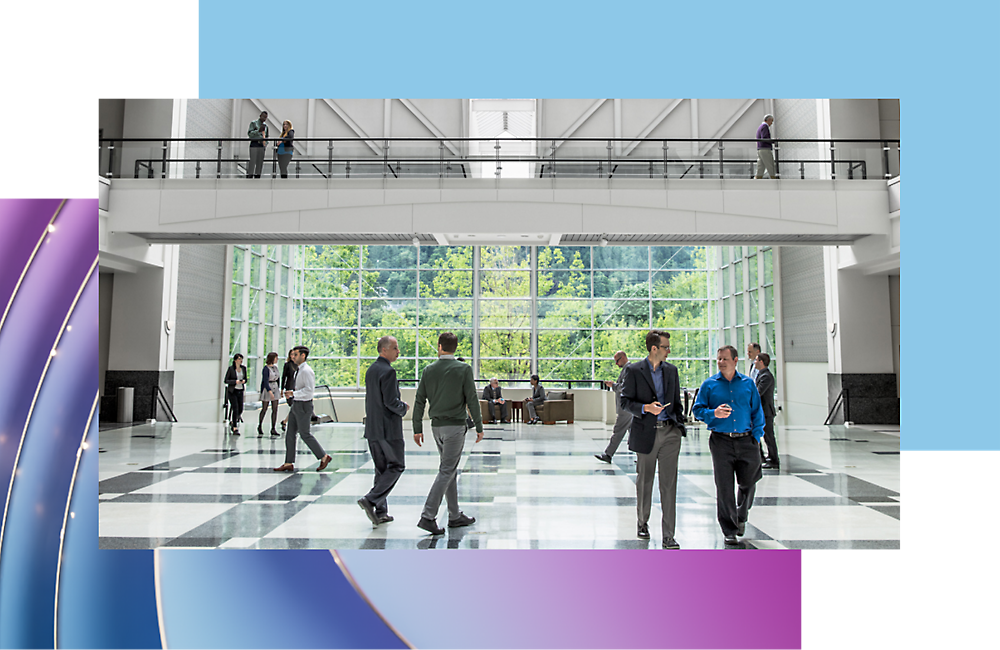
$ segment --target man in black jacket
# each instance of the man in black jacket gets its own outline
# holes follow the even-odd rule
[[[686,435],[677,367],[664,361],[670,352],[669,333],[653,330],[646,335],[647,358],[628,365],[620,398],[622,408],[633,414],[629,435],[629,449],[637,453],[637,478],[636,482],[638,526],[637,536],[642,539],[649,539],[648,521],[651,510],[652,488],[655,472],[659,469],[659,486],[662,515],[662,547],[666,549],[680,549],[675,539],[677,469],[682,437]]]
[[[405,469],[402,418],[410,407],[400,399],[400,392],[396,373],[390,364],[398,358],[400,353],[397,340],[391,336],[383,336],[377,343],[378,358],[368,369],[365,376],[366,398],[366,415],[364,436],[367,440],[375,468],[375,476],[372,489],[357,502],[374,526],[392,521],[392,517],[388,514],[387,497]]]
[[[766,469],[780,469],[778,453],[774,428],[774,421],[776,414],[774,399],[775,378],[769,369],[770,356],[765,353],[759,353],[755,361],[755,366],[758,372],[755,383],[760,396],[765,422],[763,440],[767,448],[767,456],[762,466]]]

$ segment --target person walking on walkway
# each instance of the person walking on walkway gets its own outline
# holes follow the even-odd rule
[[[419,447],[423,445],[423,416],[425,403],[429,400],[432,433],[440,456],[439,470],[430,490],[417,526],[433,535],[442,535],[445,531],[435,523],[442,499],[446,499],[449,513],[448,528],[456,528],[471,525],[477,520],[462,513],[458,501],[457,479],[467,431],[466,414],[470,413],[477,433],[476,444],[483,440],[483,425],[471,367],[457,360],[455,354],[458,342],[457,335],[446,331],[438,337],[438,360],[425,368],[417,388],[412,417],[414,440]]]
[[[629,359],[624,351],[620,350],[614,354],[614,361],[621,370],[618,378],[615,382],[605,381],[606,386],[612,389],[615,396],[616,418],[608,446],[602,454],[594,454],[597,459],[610,464],[612,459],[629,428],[633,417],[631,413],[622,408],[620,399]]]
[[[286,437],[286,451],[284,463],[273,471],[293,472],[297,445],[297,435],[301,437],[315,457],[321,461],[317,471],[323,471],[333,458],[325,452],[322,446],[311,433],[311,420],[313,413],[313,399],[315,388],[315,373],[307,362],[309,348],[305,346],[296,346],[292,351],[292,359],[297,367],[294,390],[286,390],[284,396],[292,400],[290,407]]]

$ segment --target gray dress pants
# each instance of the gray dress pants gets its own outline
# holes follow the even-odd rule
[[[616,452],[629,428],[632,421],[632,414],[626,410],[622,409],[619,403],[619,397],[616,395],[616,411],[617,415],[610,441],[604,453],[608,456],[613,456]]]
[[[247,169],[247,178],[260,178],[263,168],[265,149],[264,147],[249,147],[249,161]]]
[[[765,148],[757,149],[758,157],[757,164],[756,179],[762,179],[765,169],[771,179],[777,178],[776,168],[772,150]]]
[[[487,402],[488,410],[491,420],[495,421],[498,419],[497,412],[499,411],[501,419],[505,421],[510,419],[510,408],[509,403],[505,401],[503,404],[496,404],[492,402]]]
[[[528,413],[529,418],[533,419],[537,418],[535,403],[534,401],[529,402],[525,401],[524,406]]]
[[[457,478],[459,473],[458,468],[462,455],[467,428],[464,424],[451,426],[432,426],[432,433],[440,455],[439,471],[428,495],[423,511],[421,516],[435,520],[443,497],[446,500],[449,513],[449,520],[455,520],[462,514],[458,504]]]
[[[300,436],[307,445],[317,459],[322,459],[326,454],[325,450],[310,432],[311,422],[311,417],[313,413],[313,405],[311,400],[307,401],[293,401],[289,412],[286,433],[286,448],[285,463],[294,464],[296,455],[296,448],[297,444],[296,435]]]
[[[663,542],[674,539],[676,516],[676,499],[678,460],[682,438],[681,429],[670,422],[666,426],[657,426],[655,439],[651,451],[646,454],[637,452],[637,479],[636,483],[638,524],[642,525],[647,523],[651,512],[653,480],[657,470],[659,471],[659,488],[662,516],[661,523]]]

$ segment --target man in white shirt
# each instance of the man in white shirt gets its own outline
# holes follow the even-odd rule
[[[756,367],[755,363],[758,356],[761,352],[761,348],[758,342],[749,342],[747,349],[748,362],[746,376],[755,381],[760,371]]]
[[[291,360],[297,367],[294,383],[295,391],[288,390],[284,391],[284,396],[291,399],[286,434],[286,454],[284,464],[274,469],[276,471],[295,472],[294,462],[296,453],[296,434],[300,435],[316,458],[320,460],[318,471],[325,469],[332,459],[310,432],[311,420],[313,409],[312,401],[315,389],[315,373],[306,361],[310,350],[304,346],[296,346],[291,353]]]

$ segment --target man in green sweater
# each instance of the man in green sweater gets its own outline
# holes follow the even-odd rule
[[[412,417],[415,443],[421,447],[423,443],[423,417],[425,402],[430,401],[429,413],[432,431],[440,456],[439,472],[428,495],[418,526],[434,535],[442,535],[446,531],[437,525],[436,518],[442,499],[446,498],[449,514],[449,529],[474,524],[475,518],[463,514],[459,508],[457,487],[458,469],[465,441],[467,409],[473,418],[477,435],[476,444],[483,439],[482,416],[471,367],[455,358],[458,340],[456,335],[447,331],[438,337],[438,360],[425,369],[418,384]]]

